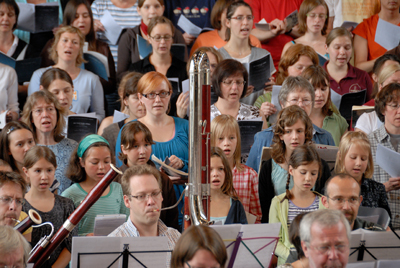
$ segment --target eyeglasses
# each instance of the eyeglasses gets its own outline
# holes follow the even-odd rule
[[[308,99],[301,100],[295,99],[290,100],[286,101],[291,105],[299,105],[301,103],[305,106],[306,106],[310,105],[312,101]]]
[[[164,98],[168,97],[169,95],[170,97],[170,92],[168,91],[162,91],[158,93],[153,92],[146,94],[142,94],[142,96],[148,99],[154,99],[158,96],[163,99]]]
[[[246,81],[242,80],[243,81],[238,81],[230,80],[232,81],[226,80],[224,81],[222,81],[225,85],[230,86],[230,87],[234,85],[232,84],[235,84],[239,86],[244,86],[246,83]]]
[[[344,198],[340,197],[332,198],[328,196],[327,197],[327,198],[332,200],[334,202],[341,205],[344,205],[346,201],[351,205],[357,205],[359,201],[359,199],[358,197]]]
[[[161,196],[159,195],[163,192],[160,190],[156,190],[158,191],[155,191],[150,194],[144,194],[133,196],[135,195],[127,195],[136,199],[140,202],[147,201],[149,198],[150,197],[153,199],[157,199]]]
[[[330,253],[333,247],[336,252],[344,253],[348,247],[349,246],[342,244],[338,244],[340,245],[328,246],[312,246],[313,248],[319,252],[319,253],[325,255]]]
[[[250,21],[254,19],[254,16],[247,15],[249,16],[241,16],[231,17],[231,19],[234,19],[240,21],[244,21],[246,18],[249,22]]]
[[[388,107],[392,110],[398,110],[400,106],[400,103],[395,104],[393,103],[391,104],[387,104]]]
[[[15,199],[11,197],[7,196],[2,196],[4,197],[0,197],[0,202],[4,205],[11,205],[14,200],[17,206],[22,206],[25,202],[26,201],[22,198],[17,198]]]
[[[163,38],[167,43],[167,41],[171,41],[173,37],[174,36],[168,35],[163,36],[159,35],[155,35],[157,36],[152,36],[154,37],[150,36],[150,39],[151,37],[154,41],[158,42],[162,42],[161,41]]]
[[[44,110],[43,108],[39,108],[32,111],[37,115],[41,115],[45,109],[48,114],[49,113],[54,113],[55,111],[55,107],[46,107]]]
[[[201,266],[203,267],[197,266],[192,266],[187,262],[185,262],[188,267],[189,268],[220,268],[220,266],[212,267],[205,267]]]
[[[307,16],[308,17],[314,19],[318,17],[320,19],[326,19],[327,17],[327,15],[323,13],[319,14],[312,13],[308,13]]]

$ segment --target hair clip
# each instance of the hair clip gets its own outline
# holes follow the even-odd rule
[[[11,133],[14,129],[14,127],[12,127],[7,130],[7,135]]]

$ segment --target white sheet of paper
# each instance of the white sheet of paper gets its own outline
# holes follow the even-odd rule
[[[116,110],[114,110],[113,121],[113,123],[116,123],[126,119],[129,118],[129,115],[126,114],[118,111]]]
[[[278,96],[281,88],[281,86],[275,85],[273,85],[272,91],[271,102],[275,107],[277,110],[277,112],[269,117],[269,120],[268,120],[270,124],[274,124],[277,120],[277,117],[280,110],[282,110],[282,108],[279,102]]]
[[[400,153],[394,151],[388,148],[383,146],[380,144],[378,144],[376,154],[376,163],[383,169],[393,178],[400,177]]]
[[[340,106],[342,95],[338,94],[338,93],[331,89],[330,88],[331,94],[331,100],[334,105],[335,105],[339,110]]]
[[[24,3],[18,3],[19,10],[20,12],[18,18],[18,27],[22,29],[30,32],[34,31],[35,25],[35,23],[31,23],[35,21],[35,6],[34,4]]]
[[[381,19],[379,19],[377,26],[375,37],[374,41],[383,47],[388,50],[392,49],[399,45],[400,37],[400,26],[398,26]]]
[[[108,40],[114,45],[116,45],[118,41],[120,35],[123,29],[114,19],[111,15],[111,13],[107,10],[105,10],[102,17],[100,21],[103,25],[105,29],[105,35]]]
[[[202,29],[194,24],[183,15],[181,15],[178,21],[177,25],[187,33],[191,35],[196,37],[201,33]]]
[[[0,129],[3,129],[7,122],[6,121],[6,115],[8,111],[7,109],[6,111],[0,114]]]
[[[265,31],[269,31],[270,30],[270,26],[266,21],[264,18],[257,23],[255,23],[255,27],[258,29]]]

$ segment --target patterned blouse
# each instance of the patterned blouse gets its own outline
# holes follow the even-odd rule
[[[260,117],[259,110],[257,107],[250,105],[242,103],[240,103],[239,111],[236,119],[239,121],[242,120],[252,120]],[[221,115],[221,113],[215,105],[214,103],[212,106],[211,104],[211,122],[216,116]]]
[[[381,183],[371,179],[364,178],[362,179],[361,190],[361,195],[363,196],[363,200],[361,204],[362,206],[369,207],[379,207],[384,209],[388,212],[390,217],[391,217],[391,213],[388,202],[385,186]]]

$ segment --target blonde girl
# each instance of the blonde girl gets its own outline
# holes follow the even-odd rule
[[[247,224],[246,214],[235,190],[233,184],[232,172],[230,168],[229,163],[222,149],[215,147],[211,147],[210,172],[211,196],[210,205],[210,219],[216,223],[220,222],[223,224],[234,224],[236,223]]]
[[[360,185],[361,189],[360,195],[363,197],[361,204],[362,206],[371,207],[380,207],[385,209],[391,215],[386,192],[385,187],[383,184],[372,179],[374,168],[373,157],[371,151],[371,146],[368,138],[366,134],[362,132],[348,132],[343,136],[339,146],[339,150],[337,155],[335,167],[335,173],[346,173],[354,177]]]
[[[289,255],[291,245],[289,237],[289,227],[295,217],[299,214],[313,211],[324,208],[321,201],[321,196],[318,192],[313,192],[312,189],[319,177],[319,173],[322,167],[320,158],[314,146],[305,144],[297,147],[292,153],[288,162],[288,171],[286,187],[286,193],[273,197],[269,213],[269,223],[275,223],[279,222],[282,224],[278,244],[274,254],[278,256],[278,265],[283,264]],[[293,188],[289,191],[289,184],[293,180]]]
[[[114,162],[114,155],[110,148],[109,143],[102,137],[93,133],[83,138],[71,156],[67,177],[75,183],[63,192],[62,196],[70,198],[74,203],[78,207],[81,202],[111,168],[110,164]],[[103,193],[97,202],[92,206],[79,223],[79,236],[93,235],[94,221],[97,214],[124,214],[129,215],[129,211],[124,204],[122,189],[120,184],[116,182],[112,182]]]
[[[43,222],[50,222],[54,225],[54,230],[58,230],[68,218],[75,209],[74,203],[69,199],[52,193],[49,189],[55,178],[55,171],[57,167],[56,155],[49,148],[42,146],[34,146],[25,154],[23,165],[23,170],[27,178],[30,182],[30,188],[28,192],[25,196],[26,201],[23,206],[22,210],[27,213],[31,209],[37,211],[41,217]],[[78,235],[78,228],[74,228],[71,234],[58,246],[45,263],[43,267],[66,267],[71,259],[72,237]],[[36,245],[43,236],[50,234],[50,227],[46,225],[32,229],[32,245]]]
[[[220,115],[215,117],[211,124],[211,146],[218,147],[222,149],[227,159],[233,175],[233,185],[244,207],[245,211],[256,216],[256,223],[261,222],[261,209],[258,191],[258,177],[256,172],[251,168],[245,165],[241,164],[241,156],[240,133],[239,127],[236,119],[229,115]]]

